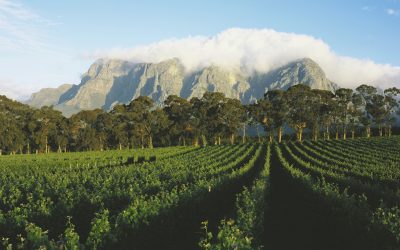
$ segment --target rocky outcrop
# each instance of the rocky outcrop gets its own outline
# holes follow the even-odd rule
[[[42,89],[38,92],[33,94],[32,95],[30,99],[26,101],[26,104],[38,108],[45,106],[49,106],[56,105],[59,103],[60,97],[62,95],[72,88],[74,86],[71,84],[64,84],[56,88],[46,88]]]
[[[56,103],[53,97],[48,101],[44,95],[37,93],[32,96],[33,100],[44,99],[40,102],[35,100],[34,104],[52,103],[67,116],[85,109],[102,108],[109,111],[116,103],[127,103],[141,95],[149,96],[160,106],[168,96],[174,94],[185,98],[200,97],[207,91],[214,91],[223,92],[227,97],[240,99],[244,103],[252,102],[262,97],[265,92],[271,89],[285,89],[297,84],[305,84],[313,88],[333,91],[337,86],[327,79],[324,72],[317,63],[307,58],[293,62],[267,73],[256,73],[251,76],[245,76],[237,72],[226,70],[220,67],[213,65],[194,72],[188,73],[177,58],[157,63],[134,63],[118,60],[101,59],[95,62],[83,77],[80,84],[71,86],[60,95]]]

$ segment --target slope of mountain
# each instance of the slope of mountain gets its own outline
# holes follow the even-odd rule
[[[69,90],[70,90],[73,85],[69,84],[64,84],[56,88],[45,88],[40,90],[39,92],[32,94],[31,98],[27,101],[27,104],[34,107],[39,108],[43,106],[47,106],[56,105],[59,103],[60,96],[62,95]]]
[[[99,108],[110,110],[116,103],[128,103],[133,99],[141,95],[150,96],[156,103],[161,105],[168,95],[174,94],[185,98],[200,97],[207,91],[214,91],[223,92],[227,97],[240,99],[243,103],[248,103],[260,98],[270,89],[285,89],[297,84],[305,84],[313,88],[329,90],[333,91],[337,86],[327,79],[324,72],[317,63],[307,58],[295,61],[267,73],[256,73],[251,76],[244,76],[237,72],[226,70],[220,67],[213,65],[194,72],[185,72],[184,67],[178,59],[175,58],[157,63],[133,63],[121,60],[107,59],[101,59],[92,64],[88,71],[83,77],[80,84],[69,87],[63,94],[59,95],[58,102],[54,102],[55,98],[46,99],[48,90],[44,90],[34,94],[28,104],[33,105],[44,103],[56,104],[55,108],[61,111],[68,116],[81,110]]]

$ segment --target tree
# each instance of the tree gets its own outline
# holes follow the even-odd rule
[[[329,91],[325,91],[324,93],[323,91],[322,101],[320,104],[319,109],[320,123],[324,128],[324,133],[323,131],[324,139],[326,140],[330,140],[330,129],[335,120],[336,110],[337,110],[336,103],[334,99],[334,95],[333,93]]]
[[[377,126],[379,131],[379,135],[382,136],[383,134],[383,124],[385,120],[386,113],[385,106],[385,98],[383,95],[377,94],[373,94],[375,95],[372,95],[369,102],[367,103],[366,108],[367,112],[371,115],[372,119],[372,120]]]
[[[157,145],[164,143],[162,138],[167,134],[169,123],[170,122],[167,115],[165,114],[164,110],[160,108],[155,108],[157,109],[152,110],[149,117],[148,117],[146,126],[145,126],[149,140],[148,141],[149,145],[148,143],[149,148],[153,148],[153,137],[156,136],[156,139]]]
[[[242,143],[245,143],[246,141],[246,132],[247,126],[252,124],[253,123],[253,119],[251,111],[251,105],[243,105],[243,114],[240,120],[241,120],[243,128],[242,131]]]
[[[206,92],[201,99],[194,99],[193,102],[194,108],[196,111],[196,115],[199,119],[199,125],[209,136],[214,138],[214,145],[221,145],[221,138],[224,134],[223,118],[224,114],[223,107],[224,103],[226,100],[224,94],[219,92]]]
[[[289,111],[288,112],[288,121],[290,126],[295,129],[296,133],[296,137],[298,142],[302,142],[304,129],[307,127],[307,123],[310,121],[312,102],[312,97],[311,99],[312,93],[310,87],[302,84],[298,84],[291,87],[286,92]]]
[[[111,113],[113,117],[112,122],[113,122],[112,129],[111,134],[112,132],[112,142],[114,145],[118,145],[118,147],[121,151],[123,147],[129,147],[129,125],[126,113],[125,105],[115,105],[111,111],[110,113]]]
[[[186,146],[186,139],[193,130],[193,123],[191,122],[192,114],[192,104],[185,99],[175,95],[171,95],[164,101],[164,110],[170,121],[169,130],[168,130],[170,134],[173,138],[178,140],[178,145],[182,144]],[[194,135],[194,145],[198,146],[198,139]]]
[[[390,88],[385,90],[384,93],[385,99],[384,97],[385,107],[385,115],[384,119],[386,135],[390,137],[392,133],[392,124],[396,121],[396,117],[394,116],[397,108],[399,107],[399,104],[396,98],[399,94],[400,96],[400,89],[393,87],[395,88]]]
[[[357,93],[362,97],[363,106],[365,107],[364,110],[364,114],[360,120],[363,125],[364,125],[366,134],[368,138],[371,136],[371,132],[372,116],[370,112],[370,110],[367,106],[371,107],[371,102],[372,98],[377,92],[376,88],[375,87],[363,84],[356,88]]]
[[[281,90],[269,90],[268,92],[264,94],[264,99],[266,99],[270,104],[271,105],[270,110],[270,118],[275,129],[277,129],[278,135],[278,141],[280,144],[282,140],[283,130],[283,126],[287,119],[289,109],[287,104],[287,100],[285,95],[285,91]]]
[[[140,146],[144,149],[146,143],[148,148],[153,148],[153,138],[155,130],[155,126],[160,122],[161,117],[160,112],[162,111],[152,112],[154,109],[154,101],[150,98],[146,96],[140,96],[134,100],[126,106],[128,120],[132,122],[132,135],[140,138]],[[147,143],[144,141],[147,136]]]
[[[100,150],[102,151],[106,148],[108,148],[111,140],[111,137],[113,129],[113,118],[111,114],[106,112],[99,114],[94,124],[93,123],[93,127],[96,131],[96,137],[98,138],[99,142]]]
[[[272,121],[270,117],[271,115],[272,110],[272,106],[271,102],[265,99],[262,99],[253,105],[252,111],[253,115],[258,122],[258,123],[262,125],[264,129],[269,135],[269,142],[272,143],[273,139],[273,132]]]
[[[228,136],[229,136],[229,140],[232,145],[235,143],[235,138],[236,134],[241,126],[245,114],[245,110],[240,101],[241,100],[235,99],[225,98],[225,100],[222,106],[222,124],[224,133]]]
[[[332,92],[326,90],[312,89],[310,95],[310,111],[312,115],[310,117],[310,122],[312,133],[312,138],[314,141],[318,140],[319,135],[321,126],[328,126],[327,130],[324,132],[325,138],[329,137],[329,128],[331,120],[331,116],[332,100],[333,95]]]
[[[352,136],[352,139],[356,138],[355,137],[355,131],[361,122],[363,118],[363,101],[362,96],[358,93],[353,93],[351,103],[349,115],[350,115],[349,124]]]
[[[352,89],[340,88],[335,91],[335,97],[336,99],[339,116],[339,120],[341,124],[342,132],[342,134],[344,141],[347,137],[347,133],[348,125],[350,118],[350,108],[352,99],[353,91]]]

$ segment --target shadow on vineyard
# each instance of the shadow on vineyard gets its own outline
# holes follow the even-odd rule
[[[141,225],[137,231],[126,232],[126,237],[120,240],[116,243],[109,243],[104,249],[172,249],[176,250],[181,249],[200,249],[199,244],[200,239],[204,236],[201,230],[201,222],[205,221],[209,221],[210,230],[216,234],[220,220],[233,216],[235,207],[236,195],[243,190],[244,187],[250,185],[263,166],[265,161],[265,146],[263,146],[260,155],[257,159],[253,167],[243,176],[207,193],[203,196],[188,199],[172,209],[162,212],[147,225]],[[243,162],[248,162],[252,156],[250,154]]]
[[[377,249],[368,238],[366,219],[358,215],[351,217],[351,210],[344,210],[340,205],[337,207],[323,199],[314,192],[308,188],[305,184],[293,179],[288,172],[286,172],[277,158],[276,151],[271,156],[271,185],[269,205],[270,206],[265,220],[265,234],[266,249],[282,250],[297,249],[313,249],[317,250],[322,249]]]

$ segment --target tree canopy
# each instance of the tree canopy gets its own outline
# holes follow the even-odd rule
[[[302,142],[304,130],[310,134],[312,139],[317,140],[322,133],[324,139],[330,139],[332,134],[337,138],[346,139],[349,132],[353,139],[356,134],[371,137],[371,127],[375,127],[379,136],[390,136],[399,110],[399,100],[400,90],[396,88],[389,88],[383,91],[364,84],[354,90],[341,88],[334,92],[312,89],[304,85],[296,85],[286,90],[270,90],[265,93],[264,97],[252,104],[245,105],[236,99],[227,98],[222,92],[207,92],[200,98],[195,97],[189,100],[173,95],[169,96],[162,105],[156,105],[150,97],[141,96],[126,104],[118,104],[109,112],[99,109],[82,111],[66,119],[59,111],[47,106],[35,109],[0,95],[0,153],[24,153],[66,151],[101,150],[116,148],[148,147],[178,145],[200,145],[228,143],[233,144],[237,142],[236,138],[242,133],[242,142],[245,142],[246,127],[262,127],[268,135],[268,140],[272,142],[276,138],[280,143],[286,126],[295,131],[296,139]]]

